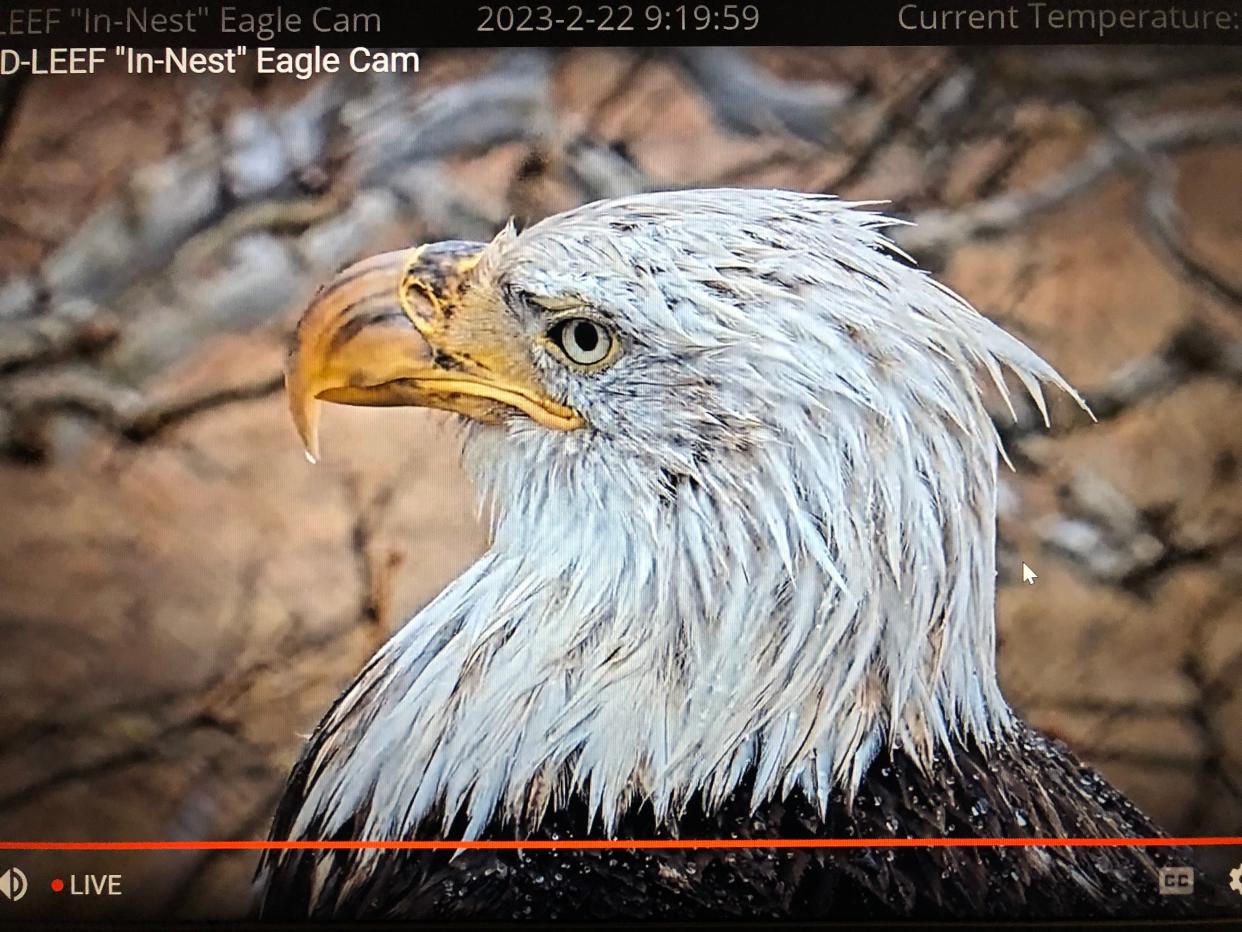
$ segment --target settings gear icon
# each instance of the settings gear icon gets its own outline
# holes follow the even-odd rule
[[[1230,874],[1230,888],[1236,893],[1242,896],[1242,864],[1232,870]]]

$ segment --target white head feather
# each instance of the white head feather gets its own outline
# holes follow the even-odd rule
[[[902,258],[879,230],[893,221],[836,199],[777,191],[717,190],[654,194],[592,204],[495,239],[479,266],[482,281],[511,300],[579,304],[612,323],[623,342],[616,363],[598,373],[578,373],[535,351],[548,391],[586,416],[589,428],[562,434],[518,417],[501,427],[470,424],[463,457],[491,514],[489,551],[398,632],[341,700],[324,727],[330,738],[314,758],[295,837],[313,824],[330,833],[361,811],[365,838],[405,838],[432,815],[443,829],[463,814],[473,838],[495,817],[527,827],[568,792],[579,792],[607,831],[631,802],[648,800],[660,819],[672,818],[695,791],[720,802],[751,772],[755,804],[798,787],[824,808],[832,792],[852,792],[881,747],[899,747],[922,763],[953,737],[993,742],[1012,720],[995,678],[995,532],[998,438],[975,375],[982,371],[1008,402],[1002,366],[1015,373],[1043,411],[1040,381],[1075,393],[1045,361]]]

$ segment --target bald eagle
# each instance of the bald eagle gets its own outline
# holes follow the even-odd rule
[[[984,402],[988,390],[1009,401],[1008,369],[1048,419],[1041,383],[1083,400],[1048,363],[899,254],[872,205],[782,191],[696,190],[595,202],[483,243],[443,242],[376,256],[347,269],[317,295],[298,326],[286,378],[293,419],[312,459],[318,455],[318,404],[425,406],[457,413],[463,424],[463,459],[491,525],[488,551],[396,633],[337,700],[303,749],[275,815],[272,839],[718,839],[1157,835],[1152,823],[1101,777],[1015,716],[998,687],[995,660],[995,535],[999,436]],[[1146,914],[1156,908],[1160,851],[1143,847],[625,850],[412,852],[292,849],[266,853],[258,877],[264,916],[540,919]]]

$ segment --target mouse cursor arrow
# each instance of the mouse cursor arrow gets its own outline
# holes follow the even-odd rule
[[[1035,580],[1038,578],[1037,574],[1024,562],[1022,565],[1022,578],[1025,583],[1033,585]]]

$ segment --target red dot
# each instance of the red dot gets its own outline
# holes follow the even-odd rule
[[[51,888],[53,892],[61,892],[64,888],[65,885],[63,880],[59,878],[51,880]]]

